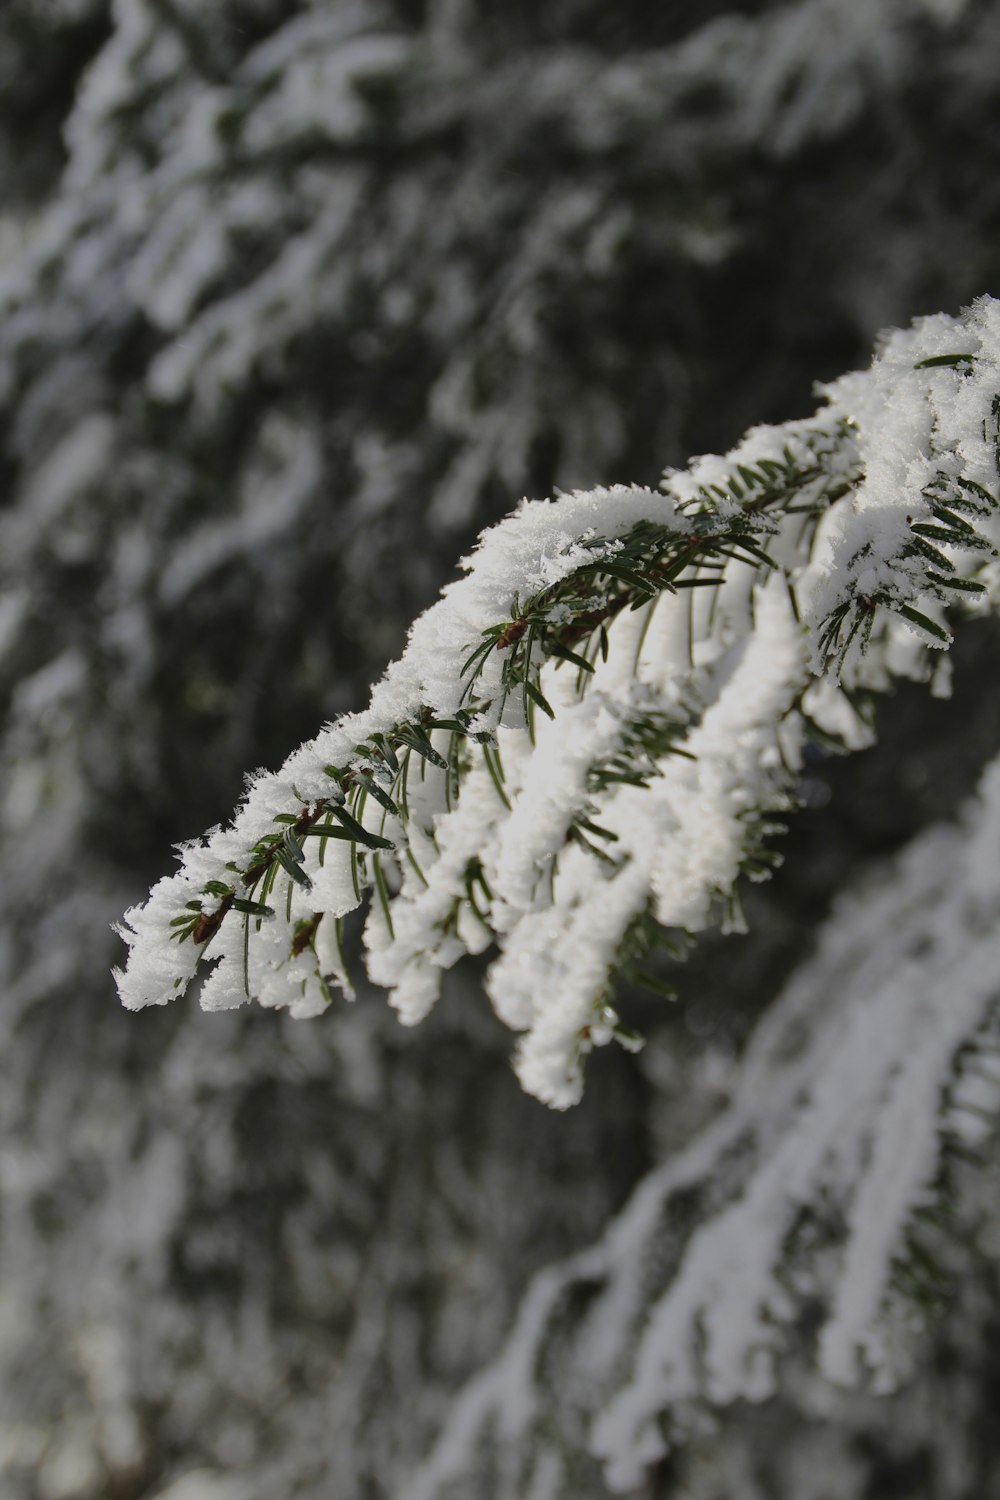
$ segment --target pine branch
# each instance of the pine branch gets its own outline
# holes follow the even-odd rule
[[[126,1006],[165,1002],[186,987],[204,955],[218,961],[200,992],[205,1008],[236,1006],[248,997],[310,1016],[328,1005],[331,983],[349,990],[335,924],[374,889],[366,930],[369,976],[387,987],[404,1023],[419,1022],[436,999],[442,970],[494,938],[501,951],[489,974],[489,993],[500,1018],[521,1033],[517,1070],[526,1089],[559,1108],[579,1098],[585,1054],[619,1033],[611,982],[651,916],[663,927],[694,934],[737,909],[739,880],[767,876],[775,821],[793,809],[804,742],[817,732],[850,747],[871,737],[854,704],[898,675],[929,676],[931,652],[951,642],[943,610],[980,594],[992,605],[996,584],[1000,305],[984,298],[960,319],[929,318],[890,338],[870,369],[832,384],[814,420],[752,430],[733,453],[666,474],[660,492],[624,485],[527,503],[482,538],[459,581],[414,625],[406,652],[374,690],[368,711],[339,720],[291,756],[279,773],[254,780],[233,826],[181,850],[181,867],[125,918],[130,963],[117,980]]]

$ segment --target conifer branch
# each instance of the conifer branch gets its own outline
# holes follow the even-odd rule
[[[616,970],[641,958],[652,923],[690,935],[718,921],[738,923],[740,879],[764,879],[777,857],[769,840],[794,805],[804,743],[817,734],[849,748],[871,738],[858,702],[899,675],[929,676],[932,652],[951,642],[946,607],[996,597],[1000,304],[984,298],[959,319],[931,317],[888,339],[870,369],[834,382],[814,420],[753,429],[732,453],[665,474],[660,491],[622,485],[528,503],[482,537],[461,578],[413,627],[406,652],[374,690],[369,710],[337,721],[292,755],[279,773],[254,779],[233,825],[181,849],[181,867],[124,918],[130,962],[116,977],[126,1006],[165,1002],[184,989],[204,958],[217,961],[200,992],[205,1008],[237,1006],[248,997],[310,1016],[327,1007],[331,984],[350,992],[336,924],[374,890],[366,927],[367,969],[409,1024],[434,1005],[443,969],[495,940],[500,950],[487,984],[497,1014],[521,1034],[517,1068],[526,1089],[559,1108],[579,1098],[586,1053],[622,1032],[612,998]]]

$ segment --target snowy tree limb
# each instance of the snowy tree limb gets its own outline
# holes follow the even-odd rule
[[[488,987],[498,1015],[519,1033],[518,1072],[526,1089],[559,1108],[579,1099],[585,1054],[622,1032],[609,997],[612,974],[644,945],[651,922],[692,934],[719,919],[738,922],[738,880],[767,875],[776,818],[792,809],[803,744],[810,733],[832,736],[849,746],[869,740],[863,699],[898,675],[928,676],[928,651],[950,643],[944,607],[979,595],[991,604],[996,584],[1000,305],[984,298],[960,318],[932,317],[888,338],[870,369],[834,382],[814,420],[752,430],[733,452],[666,475],[659,492],[626,485],[529,502],[482,537],[461,578],[413,627],[407,649],[374,690],[368,711],[339,720],[291,756],[279,773],[254,779],[233,825],[181,850],[181,867],[125,918],[130,963],[117,979],[126,1006],[165,1002],[184,989],[205,957],[215,964],[200,993],[205,1008],[228,1008],[250,998],[312,1016],[328,1004],[333,982],[350,991],[340,938],[342,919],[373,891],[366,931],[369,970],[408,1024],[421,1020],[436,998],[442,972],[464,953],[500,944]]]

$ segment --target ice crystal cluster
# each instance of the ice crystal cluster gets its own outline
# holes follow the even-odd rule
[[[374,690],[369,710],[333,722],[274,773],[254,778],[233,824],[181,849],[181,867],[125,918],[130,962],[117,981],[127,1007],[167,1002],[206,964],[202,1006],[224,1010],[250,999],[314,1016],[350,985],[340,936],[343,918],[373,889],[365,931],[368,971],[408,1024],[423,1020],[439,993],[441,974],[463,954],[498,944],[487,987],[497,1015],[519,1034],[517,1070],[526,1089],[559,1108],[580,1098],[583,1057],[621,1031],[609,997],[614,973],[656,926],[689,936],[718,918],[738,922],[739,879],[763,875],[774,860],[775,820],[792,806],[804,743],[812,730],[853,747],[870,738],[861,703],[897,676],[927,675],[951,639],[943,611],[953,601],[992,602],[1000,396],[1000,304],[984,298],[962,318],[931,317],[887,339],[870,369],[830,384],[814,420],[752,430],[734,451],[667,474],[658,492],[625,485],[528,502],[482,537],[459,580],[414,624],[406,651]]]

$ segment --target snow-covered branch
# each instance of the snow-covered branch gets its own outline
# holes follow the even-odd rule
[[[125,918],[130,961],[117,980],[126,1006],[162,1003],[180,993],[206,960],[201,1003],[211,1010],[255,1000],[311,1016],[329,1004],[332,984],[350,991],[341,938],[343,919],[374,891],[366,927],[369,972],[409,1024],[421,1020],[436,999],[442,972],[463,954],[499,944],[488,987],[499,1016],[521,1034],[517,1068],[526,1089],[558,1108],[577,1101],[587,1051],[623,1032],[610,1000],[612,975],[643,953],[654,925],[695,933],[714,921],[739,922],[739,878],[762,878],[777,858],[769,843],[777,818],[793,807],[803,744],[814,733],[851,745],[868,742],[865,697],[898,675],[930,676],[929,649],[948,645],[947,604],[996,595],[1000,304],[984,298],[960,318],[932,317],[888,338],[870,369],[830,384],[815,419],[752,430],[732,453],[667,473],[659,491],[624,485],[528,503],[482,537],[461,578],[413,627],[407,649],[374,690],[368,711],[340,719],[291,755],[279,773],[255,778],[233,824],[181,849],[181,867]]]

